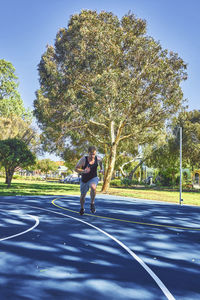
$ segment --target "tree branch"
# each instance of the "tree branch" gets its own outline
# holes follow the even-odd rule
[[[102,123],[101,123],[91,120],[88,121],[94,125],[100,126],[106,128],[108,128],[108,126]]]
[[[98,143],[99,141],[99,143],[104,145],[107,144],[108,146],[108,143],[106,143],[103,141],[97,138],[97,137],[89,128],[85,129],[87,130],[89,134],[97,140]]]
[[[119,141],[121,141],[130,137],[134,136],[134,134],[128,134],[130,135],[126,135],[120,138],[119,137]]]

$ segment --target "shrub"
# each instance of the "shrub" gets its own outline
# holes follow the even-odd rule
[[[120,179],[113,179],[115,180],[111,180],[110,186],[117,186],[118,187],[122,185],[122,183]]]
[[[127,179],[129,178],[124,178],[121,180],[122,184],[122,185],[129,186],[137,185],[140,184],[137,180]]]

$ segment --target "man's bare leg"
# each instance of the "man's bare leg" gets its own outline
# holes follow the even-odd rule
[[[95,205],[94,206],[95,201],[96,191],[96,186],[97,185],[93,184],[92,183],[90,192],[91,202],[91,212],[94,213],[96,212]]]
[[[84,214],[84,210],[85,198],[86,194],[84,194],[80,196],[80,206],[81,204],[80,214],[83,215]]]
[[[85,200],[85,196],[87,195],[84,194],[80,196],[80,202],[81,208],[85,209],[84,208]]]

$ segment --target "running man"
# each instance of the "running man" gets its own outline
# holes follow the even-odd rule
[[[84,156],[80,159],[75,168],[75,171],[80,174],[81,174],[80,191],[81,195],[80,196],[80,204],[81,206],[80,211],[80,215],[83,215],[85,211],[84,207],[86,195],[90,188],[90,195],[91,201],[90,210],[92,213],[96,213],[95,204],[96,188],[98,183],[97,170],[98,165],[100,165],[101,171],[102,173],[102,161],[100,157],[96,156],[96,149],[94,146],[90,146],[88,150],[88,156]]]

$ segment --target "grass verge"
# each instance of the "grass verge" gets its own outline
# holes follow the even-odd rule
[[[78,195],[79,193],[79,185],[64,184],[52,182],[40,181],[26,181],[14,179],[13,180],[10,188],[7,188],[7,184],[6,186],[1,178],[0,180],[0,195],[2,196],[23,195],[68,195],[66,194],[73,195]]]
[[[152,189],[136,189],[110,188],[109,190],[109,194],[120,196],[137,198],[142,199],[146,199],[160,201],[175,203],[179,204],[180,195],[178,191],[165,191]],[[182,204],[191,205],[195,205],[199,206],[200,204],[200,193],[198,192],[197,192],[186,191],[182,193],[182,197],[183,201]]]
[[[14,179],[13,180],[10,188],[8,189],[4,182],[4,179],[0,178],[0,195],[3,196],[28,195],[79,195],[79,185],[67,184],[58,183],[52,182],[30,181],[26,181]],[[179,204],[179,192],[175,191],[166,191],[151,189],[139,189],[117,188],[111,187],[108,192],[108,194],[117,196],[128,197],[153,200],[170,202]],[[200,192],[182,192],[183,204],[192,205],[200,205]],[[101,193],[101,187],[99,184],[97,191],[97,193]]]

